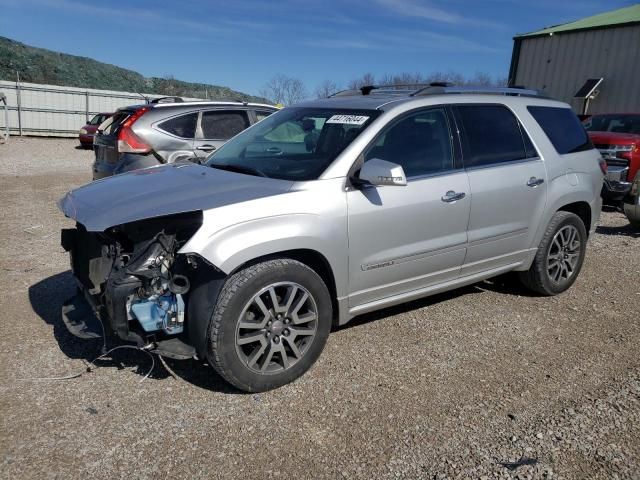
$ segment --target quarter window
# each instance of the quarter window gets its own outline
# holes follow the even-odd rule
[[[198,113],[192,113],[172,118],[159,124],[159,128],[171,134],[181,138],[189,139],[193,139],[195,135]]]
[[[592,149],[593,146],[583,126],[574,112],[570,108],[531,106],[526,107],[541,127],[559,154],[567,154]]]
[[[273,113],[272,111],[255,111],[257,121],[259,121],[267,117]]]
[[[465,167],[470,168],[504,163],[526,159],[537,155],[533,146],[514,115],[508,108],[500,105],[461,105],[456,108],[462,129],[464,160]]]
[[[202,119],[201,123],[203,139],[214,139],[227,140],[238,134],[249,126],[248,118],[245,111],[207,111],[202,113]]]
[[[437,173],[453,169],[453,159],[450,133],[446,115],[444,109],[429,109],[403,118],[393,124],[379,136],[373,146],[369,148],[364,157],[365,161],[377,158],[398,164],[403,167],[406,177],[412,177]]]

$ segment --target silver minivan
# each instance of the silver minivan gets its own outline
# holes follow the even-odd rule
[[[100,126],[94,139],[95,161],[93,167],[93,180],[116,174],[156,165],[188,160],[197,161],[203,159],[241,131],[278,110],[271,105],[239,102],[183,102],[179,98],[177,102],[165,103],[159,102],[122,108]]]
[[[541,295],[558,295],[572,286],[581,271],[589,236],[594,232],[600,215],[604,162],[570,106],[524,89],[473,89],[431,86],[412,91],[366,88],[285,108],[238,134],[202,163],[173,164],[135,171],[81,187],[67,194],[59,203],[63,213],[77,222],[76,228],[63,230],[62,245],[71,255],[73,271],[84,293],[71,300],[72,305],[90,303],[108,331],[149,351],[178,358],[205,358],[221,376],[241,390],[261,391],[279,387],[300,377],[318,359],[333,325],[342,326],[358,315],[514,271],[526,287]],[[63,318],[72,331],[84,331],[93,319]]]

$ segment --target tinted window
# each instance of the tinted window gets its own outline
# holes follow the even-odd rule
[[[529,106],[528,110],[541,127],[559,154],[565,154],[587,150],[593,147],[585,130],[576,115],[571,109],[565,108],[551,107]]]
[[[190,114],[178,116],[165,121],[159,124],[159,128],[169,133],[178,137],[192,139],[195,137],[195,133],[198,115],[198,113],[190,113]]]
[[[226,140],[236,135],[249,126],[248,118],[245,111],[210,111],[203,112],[201,124],[203,138],[208,139],[221,139]]]
[[[375,143],[365,154],[365,161],[375,158],[382,159],[402,166],[407,177],[436,173],[453,169],[453,159],[449,129],[446,115],[443,109],[431,109],[423,112],[413,114],[398,121],[386,129]]]
[[[507,162],[520,160],[528,158],[519,122],[511,111],[505,107],[498,105],[465,105],[457,107],[458,117],[462,125],[462,133],[464,140],[464,162],[466,167],[475,167]],[[531,144],[530,148],[535,152]]]

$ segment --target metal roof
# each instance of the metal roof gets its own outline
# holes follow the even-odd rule
[[[514,37],[515,39],[555,34],[559,33],[602,28],[613,26],[621,26],[625,24],[636,23],[640,23],[640,4],[636,4],[632,6],[611,11],[563,24],[552,26],[533,32],[523,34],[519,34]]]

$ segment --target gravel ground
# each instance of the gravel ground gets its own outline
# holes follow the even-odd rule
[[[67,381],[32,380],[82,372],[88,360],[98,356],[100,341],[81,341],[67,333],[59,318],[60,305],[74,290],[66,256],[59,245],[59,228],[71,224],[56,209],[55,202],[66,190],[89,181],[92,152],[75,149],[75,140],[12,139],[0,148],[1,237],[0,398],[0,478],[231,478],[551,478],[640,478],[640,236],[618,212],[604,212],[598,232],[591,242],[582,274],[571,290],[555,298],[534,297],[507,279],[487,282],[355,319],[349,326],[333,332],[318,363],[301,380],[277,390],[255,396],[234,391],[200,361],[168,362],[177,379],[157,362],[150,378],[140,382],[152,364],[142,352],[121,350],[98,362],[101,368]],[[499,463],[520,461],[531,463],[511,470]]]

